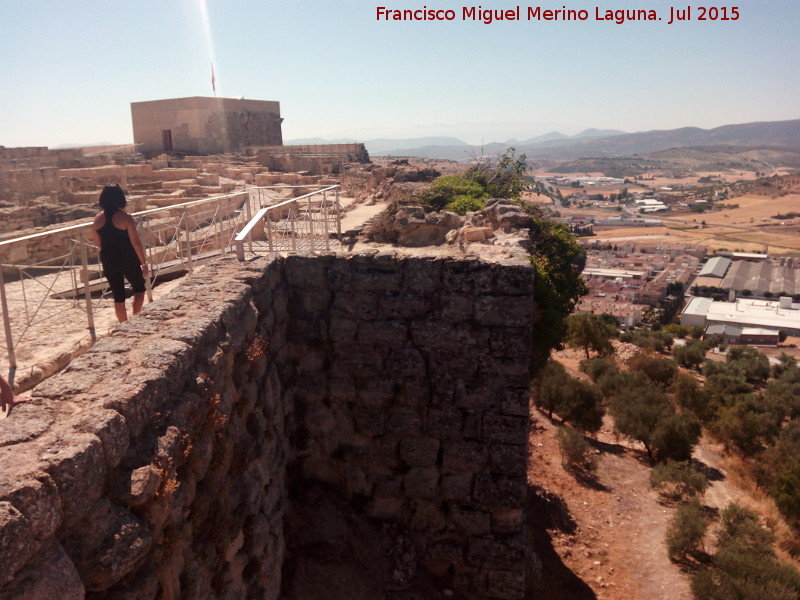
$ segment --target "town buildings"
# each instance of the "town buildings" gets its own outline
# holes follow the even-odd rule
[[[681,324],[706,329],[712,325],[728,325],[745,328],[757,328],[770,331],[774,334],[783,331],[788,335],[795,336],[800,335],[800,303],[793,303],[790,297],[782,297],[777,301],[739,298],[732,302],[714,301],[714,299],[696,296],[690,299],[680,316]]]

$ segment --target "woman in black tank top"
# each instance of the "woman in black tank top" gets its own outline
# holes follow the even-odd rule
[[[96,245],[100,250],[100,258],[103,268],[103,273],[111,288],[114,299],[115,314],[119,322],[127,320],[124,281],[126,278],[134,290],[133,305],[133,314],[141,311],[144,302],[145,288],[145,278],[149,275],[142,244],[138,236],[134,219],[123,210],[127,203],[123,192],[119,185],[106,185],[100,194],[99,205],[104,210],[96,215],[92,226]]]

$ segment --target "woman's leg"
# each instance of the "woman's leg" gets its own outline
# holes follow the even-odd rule
[[[123,302],[114,302],[114,308],[117,320],[121,323],[127,320],[127,313],[126,308],[124,300]]]
[[[145,292],[141,292],[139,293],[135,293],[133,297],[133,315],[138,314],[142,309],[144,303],[145,297]]]

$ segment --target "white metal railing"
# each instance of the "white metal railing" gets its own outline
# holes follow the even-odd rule
[[[234,240],[237,258],[241,261],[245,260],[245,241],[252,254],[254,242],[263,240],[269,253],[327,250],[331,250],[331,235],[335,234],[339,244],[341,239],[341,216],[342,208],[339,197],[339,185],[332,185],[291,199],[262,204],[256,213],[236,236]]]
[[[6,351],[11,380],[21,351],[27,358],[34,354],[44,338],[54,345],[77,324],[85,323],[93,342],[96,338],[94,315],[103,303],[108,303],[108,287],[102,275],[99,260],[99,252],[92,242],[91,223],[87,222],[12,239],[0,241],[0,302],[2,306],[3,328],[1,348]],[[152,300],[152,285],[176,272],[192,271],[198,263],[233,251],[235,232],[252,217],[249,190],[181,203],[175,205],[133,213],[141,237],[146,249],[146,257],[151,274],[148,280],[147,296]]]

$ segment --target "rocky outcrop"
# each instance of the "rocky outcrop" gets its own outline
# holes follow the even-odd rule
[[[445,242],[445,238],[448,232],[459,227],[463,223],[463,218],[456,214],[448,211],[432,212],[426,213],[421,205],[407,205],[399,208],[392,219],[392,226],[395,241],[402,246],[422,246],[439,245]]]
[[[288,508],[310,484],[330,489],[368,520],[386,523],[403,567],[391,585],[404,586],[414,569],[425,570],[442,588],[462,598],[507,600],[524,598],[526,474],[531,339],[533,270],[523,259],[494,264],[475,260],[328,255],[236,263],[225,259],[196,273],[169,296],[154,303],[35,390],[30,401],[16,407],[0,425],[0,597],[12,600],[78,599],[279,598],[286,554],[285,520]]]

